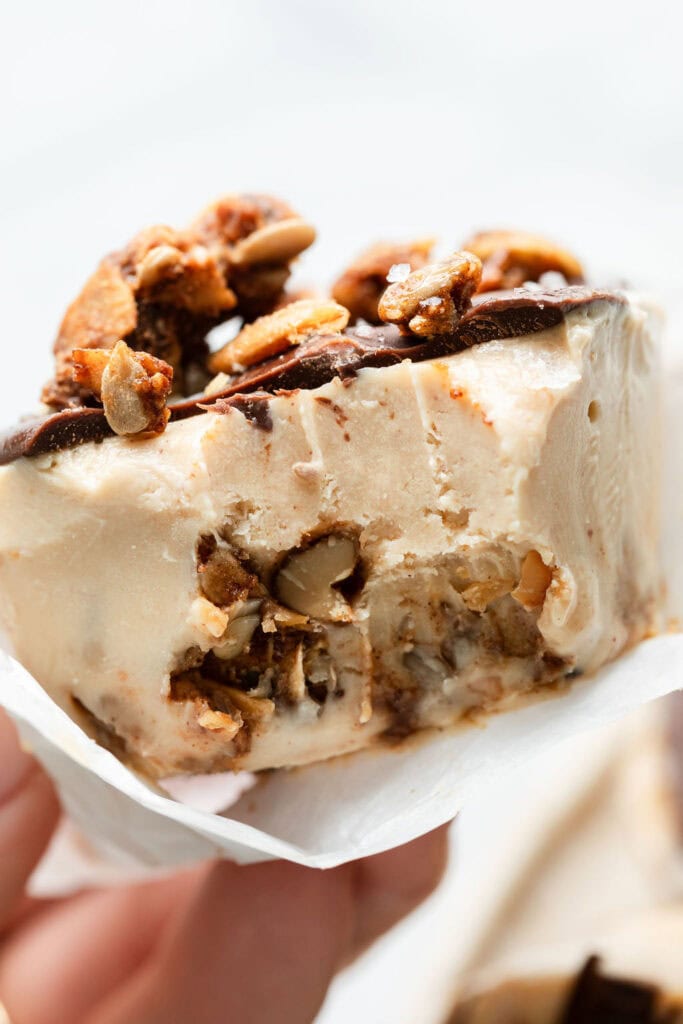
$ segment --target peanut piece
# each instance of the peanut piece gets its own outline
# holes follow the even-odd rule
[[[102,402],[108,423],[115,433],[122,436],[162,434],[170,415],[165,405],[172,386],[173,370],[168,364],[146,353],[133,351],[123,341],[119,341],[112,350],[76,349],[72,354],[74,379],[81,389],[86,389]]]
[[[526,282],[538,282],[544,273],[552,272],[561,273],[568,283],[580,283],[585,279],[582,267],[573,254],[542,237],[528,232],[509,230],[480,231],[465,242],[465,248],[479,257],[483,265],[482,279],[478,290],[482,292],[520,287]]]
[[[355,542],[346,536],[328,535],[306,549],[294,551],[285,562],[278,574],[275,583],[276,594],[282,603],[300,613],[318,620],[332,622],[348,622],[352,620],[352,613],[348,603],[335,585],[349,578],[359,562]]]
[[[405,332],[421,336],[429,336],[452,333],[480,283],[481,263],[478,257],[466,251],[455,253],[446,259],[428,265],[411,273],[404,279],[390,285],[384,293],[378,307],[379,316],[384,322],[397,325]]]
[[[375,325],[381,322],[378,310],[379,301],[391,280],[392,269],[399,266],[406,268],[407,274],[424,266],[428,261],[434,242],[431,237],[408,243],[377,243],[366,250],[339,276],[332,289],[332,297],[349,310],[354,320],[362,319]]]
[[[233,373],[272,357],[298,344],[311,334],[320,332],[338,333],[348,324],[349,312],[333,300],[305,299],[290,304],[245,326],[238,335],[212,356],[209,362],[211,373]]]
[[[544,563],[539,553],[532,549],[525,557],[522,563],[520,581],[516,588],[511,592],[511,596],[527,610],[532,611],[541,608],[544,602],[547,590],[551,583],[553,576],[552,569]]]

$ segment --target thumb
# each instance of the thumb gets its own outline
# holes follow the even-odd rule
[[[15,908],[23,895],[25,884],[41,856],[55,828],[59,815],[59,806],[53,787],[34,759],[21,750],[15,728],[5,714],[0,710],[0,934],[7,925]]]

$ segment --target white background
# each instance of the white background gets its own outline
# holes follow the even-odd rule
[[[475,226],[518,225],[548,232],[575,249],[587,262],[671,289],[683,267],[683,88],[680,5],[653,0],[647,3],[454,2],[278,0],[119,0],[115,2],[29,0],[12,6],[0,33],[2,212],[0,271],[5,372],[0,375],[0,423],[34,402],[38,381],[49,374],[48,350],[63,310],[103,253],[121,244],[139,227],[158,221],[180,224],[219,192],[244,188],[278,191],[318,225],[321,240],[301,270],[312,278],[327,279],[370,239],[433,232],[454,246]]]
[[[680,5],[672,3],[487,3],[289,0],[98,2],[34,2],[6,6],[0,37],[0,165],[2,169],[0,264],[3,368],[0,378],[0,422],[8,422],[30,407],[50,369],[49,349],[62,312],[103,253],[120,245],[140,227],[160,220],[180,225],[220,191],[246,189],[279,192],[319,227],[320,241],[301,267],[302,277],[325,282],[368,240],[433,233],[455,246],[475,227],[519,225],[547,233],[570,246],[592,267],[609,268],[661,293],[678,323],[683,244],[683,85]],[[470,883],[455,872],[439,902],[387,940],[333,992],[323,1023],[432,1021],[425,990],[442,985],[448,958],[428,955],[437,914],[441,944],[450,913],[457,929],[458,893]],[[470,815],[473,831],[487,832],[493,811],[484,804]],[[429,964],[441,964],[441,981],[429,976]]]

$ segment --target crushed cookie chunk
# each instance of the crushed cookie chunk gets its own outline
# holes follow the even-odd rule
[[[393,267],[406,267],[408,272],[418,270],[427,264],[434,245],[434,238],[424,238],[408,243],[376,243],[360,254],[357,258],[340,276],[333,285],[331,294],[334,299],[349,310],[353,321],[362,320],[372,324],[381,323],[378,307],[382,295],[390,283],[388,279]]]
[[[62,322],[54,348],[56,362],[55,377],[43,388],[42,399],[44,403],[56,409],[87,405],[92,397],[88,388],[82,388],[73,377],[72,352],[76,349],[111,349],[119,339],[128,337],[136,328],[137,314],[134,295],[119,269],[108,261],[104,261],[90,278],[78,298],[69,306]]]
[[[207,383],[207,332],[233,314],[248,320],[271,311],[282,296],[290,271],[290,262],[315,239],[315,230],[279,200],[264,196],[230,196],[212,205],[184,232],[160,225],[140,232],[123,249],[105,258],[65,314],[54,348],[56,362],[55,377],[43,388],[43,403],[57,410],[87,405],[92,397],[73,379],[71,354],[74,349],[110,349],[122,338],[132,349],[144,351],[171,364],[175,372],[175,387],[182,395],[201,388]]]
[[[152,436],[163,432],[171,414],[165,405],[172,388],[173,370],[167,363],[144,352],[133,351],[125,342],[119,340],[111,351],[99,349],[77,349],[72,353],[73,373],[77,386],[102,403],[107,421],[114,433],[123,436],[145,435]]]
[[[121,270],[133,288],[137,298],[184,309],[191,313],[214,317],[237,306],[236,297],[227,284],[216,254],[187,232],[178,232],[166,227],[154,227],[141,232],[121,253]]]
[[[228,607],[251,596],[257,596],[259,592],[259,582],[257,576],[247,568],[232,548],[223,542],[219,542],[213,534],[208,534],[201,537],[197,549],[197,568],[202,593],[214,604],[221,607]]]
[[[109,349],[74,349],[71,355],[72,374],[74,382],[86,393],[101,402],[102,379],[104,372],[108,365],[113,351]]]
[[[190,704],[194,707],[197,723],[202,729],[223,734],[226,741],[234,739],[243,727],[244,721],[240,710],[231,699],[225,688],[203,678],[196,671],[171,678],[170,699],[175,702]]]
[[[470,306],[472,297],[479,286],[481,275],[481,263],[478,257],[467,251],[462,251],[412,272],[389,286],[380,300],[378,310],[380,318],[386,323],[397,325],[404,333],[427,337],[453,333],[463,314]]]
[[[479,292],[514,289],[528,282],[539,282],[543,275],[550,273],[560,274],[566,284],[580,284],[585,280],[582,265],[571,253],[543,237],[527,232],[511,230],[493,230],[476,233],[465,242],[464,248],[478,256],[483,266]]]
[[[138,235],[124,250],[105,259],[67,312],[55,343],[56,371],[54,378],[43,391],[43,401],[55,409],[72,407],[88,401],[72,374],[72,353],[74,349],[111,349],[121,338],[134,350],[143,351],[172,365],[180,389],[190,366],[205,359],[205,336],[209,329],[231,312],[237,301],[208,250],[169,228],[151,228]]]
[[[227,252],[250,235],[273,223],[295,217],[295,213],[288,203],[276,197],[263,194],[235,194],[224,195],[203,209],[190,225],[190,230],[209,245],[214,245]]]
[[[287,203],[272,196],[256,194],[227,195],[205,209],[189,228],[211,251],[216,252],[238,300],[238,312],[248,322],[271,311],[281,299],[290,271],[290,263],[315,240],[315,229],[299,217]]]

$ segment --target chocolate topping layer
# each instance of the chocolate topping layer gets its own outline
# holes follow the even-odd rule
[[[252,393],[254,394],[237,394],[231,397],[220,399],[210,408],[217,413],[227,413],[234,409],[241,413],[247,419],[260,429],[270,432],[273,428],[273,422],[269,407],[272,396],[268,394]]]
[[[402,335],[396,327],[357,326],[337,335],[314,335],[302,344],[235,377],[224,391],[211,396],[196,395],[169,406],[172,420],[183,419],[216,408],[217,413],[225,409],[224,400],[256,391],[275,393],[288,390],[317,388],[335,377],[351,380],[361,368],[389,366],[405,359],[420,361],[448,355],[488,341],[537,333],[557,325],[573,310],[599,302],[624,303],[624,299],[617,293],[576,286],[550,292],[534,288],[476,295],[453,333],[420,340],[410,335]],[[0,438],[0,466],[22,457],[32,457],[103,439],[113,435],[102,410],[83,407],[67,410],[18,425]],[[264,427],[263,412],[256,413],[256,404],[231,403]],[[266,400],[260,399],[262,410],[267,413]]]
[[[9,463],[21,457],[30,457],[58,451],[92,441],[99,442],[105,437],[114,435],[106,420],[103,410],[83,407],[70,409],[41,418],[30,419],[9,430],[0,439],[0,465]]]

